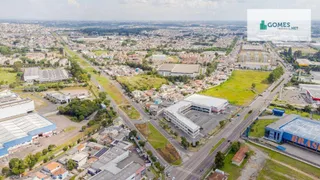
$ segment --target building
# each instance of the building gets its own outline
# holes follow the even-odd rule
[[[247,44],[243,44],[241,48],[242,51],[264,51],[264,47],[262,45],[258,44],[259,45]]]
[[[91,178],[89,179],[92,180],[133,180],[137,179],[137,180],[142,178],[144,173],[145,173],[145,166],[139,165],[141,164],[134,162],[132,162],[126,166],[119,172],[118,173],[106,170],[104,170],[100,172]]]
[[[247,146],[242,146],[237,152],[232,159],[232,164],[234,164],[238,166],[240,166],[241,165],[243,161],[246,156],[246,154],[249,150]]]
[[[70,78],[68,73],[65,69],[61,68],[53,69],[41,69],[38,67],[33,67],[31,68],[25,68],[23,78],[25,82],[32,83],[36,81],[41,83],[46,82],[54,82],[66,80]]]
[[[159,55],[152,55],[152,60],[155,61],[163,61],[167,60],[167,56],[165,55],[157,54]]]
[[[301,117],[297,115],[288,115],[269,125],[265,129],[265,138],[272,141],[279,143],[285,143],[287,142],[293,144],[316,151],[320,152],[320,122]]]
[[[77,166],[77,168],[81,168],[82,166],[86,164],[87,160],[89,155],[85,152],[79,152],[81,153],[76,153],[71,159],[76,162]]]
[[[319,62],[311,61],[308,59],[296,59],[296,63],[301,67],[316,66],[320,66],[320,63]]]
[[[320,104],[320,85],[308,84],[299,84],[299,87],[301,91],[301,93],[305,94],[306,98],[308,99],[309,103]]]
[[[224,99],[217,98],[206,96],[195,94],[194,94],[175,104],[171,106],[170,106],[164,110],[164,116],[166,120],[170,121],[191,137],[194,138],[198,136],[200,132],[200,127],[192,121],[185,116],[185,114],[191,110],[199,111],[211,114],[212,113],[218,113],[224,110],[228,105],[228,101]]]
[[[210,176],[208,176],[207,180],[227,180],[228,178],[228,176],[225,172],[218,169],[216,169],[216,170],[212,172]]]
[[[52,178],[53,179],[58,179],[62,180],[66,178],[68,176],[68,172],[62,165],[62,164],[55,162],[50,162],[50,163],[43,167],[42,171],[44,172],[40,174],[49,174]]]
[[[7,90],[0,92],[0,127],[1,131],[0,136],[0,157],[5,156],[12,152],[13,150],[22,146],[30,144],[36,138],[46,136],[51,136],[56,127],[57,126],[45,118],[38,114],[33,112],[35,109],[33,100],[20,98],[18,95],[10,91]]]
[[[60,92],[49,92],[48,94],[47,92],[45,98],[51,101],[51,102],[60,104],[69,103],[71,101],[71,97],[68,95],[66,95]]]
[[[199,75],[200,74],[200,70],[201,68],[199,64],[162,64],[158,69],[158,73],[163,76],[184,76],[195,77]]]

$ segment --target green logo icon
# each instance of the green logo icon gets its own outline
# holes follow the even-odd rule
[[[267,25],[266,25],[264,20],[261,20],[260,26],[260,30],[267,30]]]

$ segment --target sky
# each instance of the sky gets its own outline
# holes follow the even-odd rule
[[[0,0],[0,19],[45,20],[79,20],[112,21],[185,21],[191,21],[246,20],[246,9],[276,9],[280,8],[289,9],[311,9],[312,13],[312,20],[320,20],[320,0]]]

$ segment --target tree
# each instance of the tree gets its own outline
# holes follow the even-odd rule
[[[287,109],[292,110],[294,110],[295,109],[293,105],[289,104],[286,105]]]
[[[43,160],[44,163],[48,162],[49,158],[48,160],[48,157],[45,157]]]
[[[254,91],[255,90],[256,84],[254,83],[253,82],[251,87]]]
[[[57,145],[50,144],[48,147],[48,151],[51,152],[56,146]]]
[[[225,123],[225,121],[220,121],[219,123],[221,128],[224,127]]]
[[[6,177],[10,175],[10,168],[8,167],[3,167],[2,170],[2,175],[6,176]]]
[[[24,160],[24,163],[28,166],[29,170],[31,170],[37,162],[37,160],[34,155],[30,154],[27,156],[26,157]]]
[[[288,54],[286,54],[290,57],[292,57],[292,48],[290,47],[288,51]]]
[[[63,149],[63,151],[67,151],[68,150],[68,146],[65,146]]]
[[[138,142],[141,147],[144,147],[145,145],[145,141],[140,141]]]
[[[107,93],[105,92],[99,92],[99,98],[101,101],[102,103],[107,97]]]
[[[312,111],[312,107],[310,105],[306,105],[303,110],[306,112],[310,113]]]
[[[154,155],[153,154],[151,150],[147,150],[147,154],[150,156]]]
[[[190,145],[190,144],[185,137],[181,137],[181,144],[186,150]]]
[[[132,130],[131,132],[130,130],[129,137],[133,137],[131,136],[136,137],[137,135],[137,131],[136,130]]]
[[[67,170],[71,171],[72,170],[75,168],[76,168],[77,165],[76,162],[71,159],[70,158],[67,162]]]
[[[42,152],[43,155],[46,155],[48,153],[48,149],[43,149]]]
[[[19,175],[25,172],[26,167],[24,161],[20,159],[16,158],[14,158],[10,160],[9,165],[9,166],[11,170],[12,174],[17,175]]]
[[[231,146],[231,150],[229,150],[233,153],[235,153],[240,149],[241,143],[238,141],[234,142],[233,142]]]
[[[14,61],[13,68],[15,72],[20,72],[22,67],[23,66],[21,61],[16,61],[15,63]]]
[[[296,51],[294,53],[294,58],[296,59],[301,57],[302,55],[302,51],[300,50]]]
[[[214,164],[215,162],[215,167],[220,169],[221,168],[225,165],[224,164],[225,156],[224,155],[220,150],[215,157],[215,161]]]

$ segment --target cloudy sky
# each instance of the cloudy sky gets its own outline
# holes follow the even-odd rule
[[[307,8],[312,10],[312,20],[320,20],[320,0],[0,0],[0,19],[21,19],[44,20],[104,20],[109,21],[136,20],[140,21],[157,20],[202,20],[206,21],[215,20],[246,20],[246,10],[252,8],[294,8]]]

